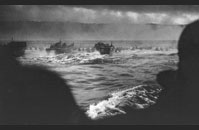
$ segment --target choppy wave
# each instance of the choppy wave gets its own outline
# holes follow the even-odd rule
[[[108,99],[100,101],[100,102],[93,104],[91,104],[86,112],[86,113],[90,118],[95,120],[98,119],[102,118],[116,115],[121,114],[126,114],[125,109],[126,107],[130,107],[133,109],[143,109],[151,105],[155,104],[157,97],[158,99],[158,94],[161,90],[162,89],[158,88],[151,87],[147,85],[141,85],[123,90],[117,91],[110,94]]]
[[[42,54],[42,53],[38,56],[25,57],[21,57],[20,60],[25,62],[28,63],[26,62],[38,63],[36,62],[43,63],[41,62],[46,63],[63,64],[96,64],[113,63],[117,63],[122,61],[125,60],[120,58],[122,57],[112,57],[108,55],[102,55],[98,52],[97,51],[89,53],[87,52],[76,53],[66,54],[58,54],[56,55],[52,53],[48,55],[46,54]]]
[[[92,52],[80,52],[76,51],[71,53],[57,54],[53,52],[48,53],[44,50],[36,50],[27,50],[25,56],[20,59],[23,63],[29,64],[50,65],[52,70],[60,73],[67,82],[67,83],[71,85],[77,102],[86,112],[89,117],[94,120],[120,114],[126,114],[129,108],[132,109],[143,109],[155,103],[159,92],[162,90],[160,89],[152,83],[146,83],[143,81],[154,81],[155,79],[156,72],[160,70],[175,66],[177,60],[176,59],[177,50],[175,49],[166,51],[146,50],[123,50],[119,53],[115,53],[112,55],[100,55],[100,53],[96,51]],[[110,93],[107,98],[107,92],[114,91],[115,92]],[[138,84],[148,84],[146,85],[142,85],[136,86]],[[175,62],[175,64],[172,64],[168,61]],[[122,88],[124,90],[116,90]],[[133,87],[129,88],[129,86],[135,86]]]
[[[155,54],[161,54],[168,55],[177,53],[176,50],[164,51],[145,50],[125,50],[111,56],[109,55],[100,55],[100,53],[96,51],[92,52],[76,52],[65,54],[67,53],[60,54],[56,54],[53,52],[48,53],[44,50],[38,50],[30,51],[32,50],[27,50],[26,55],[26,57],[22,57],[19,59],[23,62],[24,60],[27,64],[27,62],[35,63],[39,62],[40,63],[44,62],[42,63],[67,64],[95,64],[114,63],[122,63],[129,59],[135,58],[139,56]]]
[[[42,63],[40,62],[49,63],[68,64],[75,64],[92,63],[104,62],[101,60],[107,55],[100,55],[99,52],[88,53],[86,52],[82,52],[80,53],[63,54],[59,54],[55,55],[54,53],[40,55],[38,56],[29,56],[29,58],[26,54],[26,57],[21,57],[20,61],[33,62],[37,62]]]

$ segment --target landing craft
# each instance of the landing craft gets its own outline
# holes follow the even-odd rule
[[[16,57],[23,55],[24,52],[27,46],[27,42],[25,41],[14,41],[12,37],[12,40],[6,44],[1,45],[1,47],[8,47],[13,53],[14,51],[14,56],[18,56]]]
[[[103,43],[104,42],[99,42],[95,44],[94,48],[98,51],[99,51],[101,55],[107,54],[111,55],[109,54],[113,54],[111,53],[113,52],[115,48],[112,44],[111,42],[111,45]]]
[[[8,47],[17,48],[15,49],[20,48],[25,48],[27,45],[28,44],[24,41],[12,41],[8,43],[7,44]]]
[[[16,48],[23,48],[27,47],[27,42],[25,41],[15,41],[13,37],[12,36],[12,40],[9,42],[8,42],[6,46],[14,48],[18,49]]]
[[[48,49],[47,47],[46,51],[52,51],[53,50],[57,53],[67,53],[71,52],[74,47],[74,43],[72,43],[68,45],[66,43],[62,43],[60,40],[59,42],[52,44]]]

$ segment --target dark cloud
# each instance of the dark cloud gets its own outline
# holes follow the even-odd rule
[[[196,19],[199,17],[199,5],[69,5],[23,5],[0,5],[0,21],[66,21],[86,23],[148,23],[146,22],[152,23],[175,24],[184,24]]]
[[[3,21],[41,21],[48,21],[57,17],[53,16],[59,9],[60,11],[59,6],[54,6],[44,5],[46,6],[38,5],[7,5],[0,5],[0,20]]]
[[[105,9],[119,11],[129,11],[142,12],[140,13],[147,12],[162,12],[160,13],[164,12],[171,13],[188,12],[199,12],[199,5],[75,5],[72,7],[80,7],[84,8],[93,9],[101,10]]]

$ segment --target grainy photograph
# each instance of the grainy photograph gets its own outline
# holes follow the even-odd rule
[[[176,124],[180,125],[189,124],[199,124],[199,93],[199,6],[197,5],[0,5],[0,125],[158,125],[163,124],[170,125]]]

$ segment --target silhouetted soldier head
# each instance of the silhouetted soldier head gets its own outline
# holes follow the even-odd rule
[[[199,96],[198,97],[199,87],[199,21],[197,20],[185,26],[179,38],[178,45],[178,55],[179,57],[178,68],[176,71],[172,70],[168,70],[160,72],[157,76],[157,81],[164,89],[161,94],[159,101],[158,101],[160,105],[159,106],[163,108],[169,107],[168,109],[172,108],[172,111],[166,111],[171,115],[170,119],[168,117],[168,120],[173,120],[172,122],[174,122],[178,121],[181,123],[199,123],[199,104],[198,100]],[[176,119],[172,117],[174,114],[176,118]]]
[[[183,87],[183,94],[182,99],[185,103],[184,102],[184,106],[182,106],[187,113],[188,118],[189,116],[190,121],[194,123],[197,122],[198,124],[199,110],[198,112],[199,106],[198,98],[199,86],[199,20],[197,20],[192,23],[187,25],[183,31],[180,37],[178,47],[178,54],[179,58],[178,69],[178,76],[180,80],[182,86],[180,87]]]
[[[181,81],[179,82],[188,83],[188,86],[186,87],[181,87],[182,89],[187,88],[191,89],[190,88],[191,85],[194,86],[194,83],[196,86],[199,85],[199,22],[198,20],[194,22],[187,25],[182,32],[179,39],[178,44],[178,51],[179,61],[178,63],[177,78]],[[165,80],[167,79],[163,78],[161,78]],[[167,76],[170,77],[172,76]],[[168,73],[167,75],[169,75]],[[161,79],[160,81],[162,81]]]
[[[182,77],[186,79],[184,80],[190,81],[195,83],[197,82],[198,84],[199,80],[199,22],[198,20],[192,23],[187,25],[183,31],[180,37],[179,41],[178,48],[179,64],[178,64],[180,76],[184,76]]]

